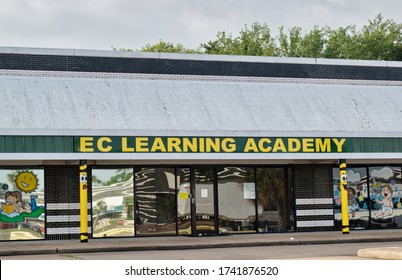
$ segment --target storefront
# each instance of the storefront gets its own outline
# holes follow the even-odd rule
[[[339,160],[346,160],[348,184],[348,216],[351,230],[393,228],[402,228],[402,127],[402,65],[389,63],[322,60],[155,54],[110,52],[1,48],[0,97],[1,105],[0,166],[1,240],[44,239],[78,239],[83,219],[80,202],[82,181],[86,190],[88,232],[89,238],[132,237],[171,235],[188,235],[193,236],[302,231],[341,230],[339,171]],[[87,164],[87,178],[80,178],[80,161]]]

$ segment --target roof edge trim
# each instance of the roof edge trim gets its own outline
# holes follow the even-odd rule
[[[398,61],[384,61],[362,60],[331,59],[319,58],[276,57],[256,56],[232,55],[221,55],[199,54],[165,53],[157,53],[133,51],[96,50],[82,49],[45,48],[13,47],[2,46],[4,47],[0,47],[0,54],[20,54],[43,55],[66,56],[100,57],[123,58],[139,58],[181,60],[212,61],[242,62],[259,63],[272,63],[295,64],[337,65],[346,66],[386,67],[391,67],[402,68],[402,62]]]

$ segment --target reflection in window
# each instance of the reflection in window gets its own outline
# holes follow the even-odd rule
[[[291,186],[287,184],[289,180],[286,180],[287,173],[287,169],[283,168],[273,168],[269,167],[265,168],[261,167],[256,169],[257,179],[257,193],[258,215],[258,226],[260,232],[285,231],[292,230],[293,222],[293,214],[289,212],[292,198]]]
[[[175,168],[142,168],[140,169],[136,169],[135,178],[136,204],[136,232],[138,236],[157,235],[176,235],[176,203],[175,180]]]
[[[0,240],[45,239],[45,219],[44,196],[44,171],[41,169],[2,169],[0,172],[0,187],[1,219]]]
[[[369,167],[370,200],[371,220],[371,228],[402,228],[402,208],[401,204],[402,200],[402,191],[401,168],[399,167],[383,166]]]
[[[215,219],[215,211],[214,188],[214,168],[209,166],[199,166],[194,168],[195,192],[196,207],[195,216],[195,224],[196,234],[201,235],[205,235],[216,234]]]
[[[367,175],[366,167],[351,167],[347,169],[347,183],[348,209],[349,225],[351,229],[364,229],[369,228],[369,202],[368,198]],[[334,199],[335,229],[342,229],[341,197],[341,192],[339,182],[339,168],[333,168],[333,195]]]
[[[218,169],[218,178],[219,220],[219,230],[221,234],[228,233],[237,233],[256,232],[256,215],[255,200],[256,196],[255,191],[254,168],[230,167],[227,167]]]
[[[118,169],[92,169],[92,216],[93,226],[92,224],[93,237],[134,236],[134,218],[133,195],[133,169],[120,168]]]
[[[177,208],[178,216],[178,235],[191,235],[191,192],[190,187],[191,189],[190,178],[190,168],[178,168],[177,171],[177,183],[178,189],[177,200],[178,204]]]

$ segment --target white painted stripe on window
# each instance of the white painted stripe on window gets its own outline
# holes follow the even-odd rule
[[[47,235],[64,234],[80,234],[80,227],[73,227],[69,228],[66,227],[62,228],[48,228],[46,229],[46,233]],[[92,228],[88,227],[88,233],[91,233],[91,229]]]
[[[322,205],[323,204],[333,204],[333,199],[331,198],[310,198],[306,199],[296,199],[296,205],[305,205],[312,204],[310,205],[318,204]]]
[[[80,215],[58,215],[56,216],[47,216],[46,219],[47,222],[73,222],[80,221]],[[91,215],[88,215],[87,219],[89,220],[87,221],[91,221]]]
[[[332,220],[319,220],[315,221],[297,221],[297,227],[321,227],[330,226],[334,226],[334,221]]]
[[[80,209],[80,203],[47,203],[46,205],[46,209],[49,210],[75,210]],[[88,209],[91,209],[91,203],[88,203],[87,205]]]
[[[296,216],[311,216],[328,215],[333,215],[333,209],[310,209],[308,210],[296,210]]]

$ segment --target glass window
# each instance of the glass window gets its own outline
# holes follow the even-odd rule
[[[190,172],[190,168],[178,168],[177,171],[177,182],[178,190],[177,197],[178,205],[177,209],[178,215],[178,235],[191,235],[191,193]]]
[[[260,167],[256,169],[257,178],[257,194],[258,216],[258,227],[260,232],[272,232],[293,230],[293,215],[291,211],[290,212],[292,196],[291,186],[286,179],[289,174],[288,173],[286,168]]]
[[[138,236],[159,235],[176,235],[176,222],[177,210],[176,205],[175,168],[160,168],[150,167],[148,168],[144,168],[136,169],[135,176],[136,210],[136,233]]]
[[[401,205],[402,199],[402,192],[401,169],[400,167],[385,166],[369,167],[370,200],[371,220],[371,228],[402,228],[402,209]]]
[[[221,234],[228,233],[237,233],[256,232],[256,207],[255,203],[256,199],[255,185],[254,168],[238,167],[226,167],[218,169],[218,174],[219,226],[219,231]]]
[[[369,228],[369,205],[366,167],[351,167],[347,169],[347,186],[348,208],[349,225],[351,229],[365,229]],[[342,227],[341,198],[339,180],[339,168],[333,168],[333,194],[334,202],[335,224],[335,229],[341,229]]]
[[[93,237],[134,236],[134,217],[133,194],[133,170],[130,168],[121,168],[117,169],[92,169],[92,225]]]
[[[45,239],[45,219],[44,196],[44,171],[41,169],[2,169],[0,172],[0,187],[1,219],[0,240]]]

